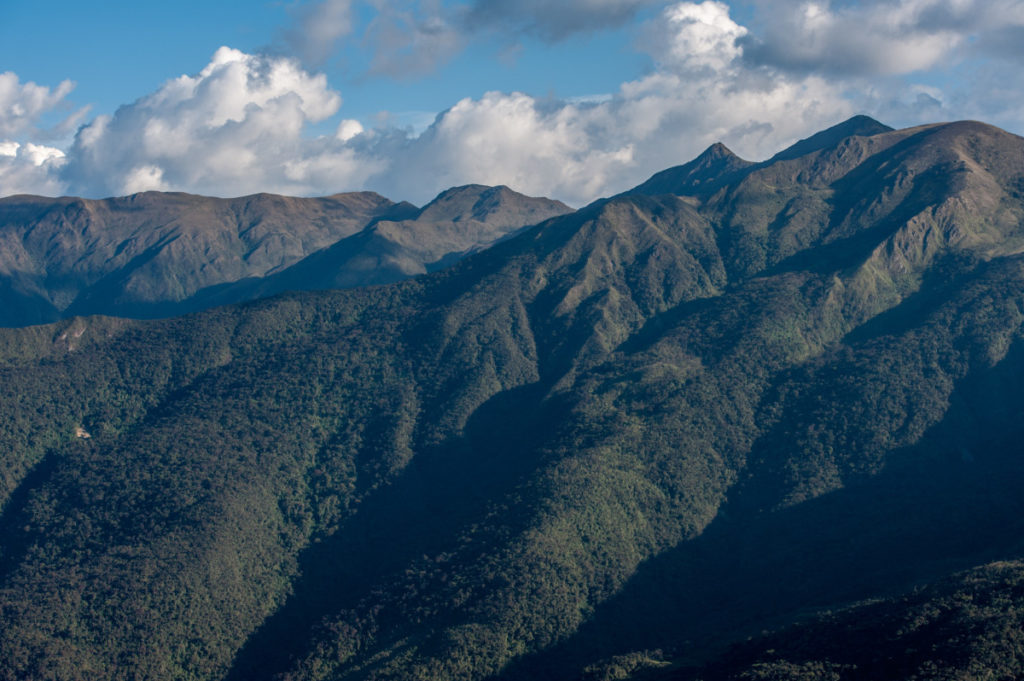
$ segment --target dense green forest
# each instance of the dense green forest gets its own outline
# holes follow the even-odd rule
[[[759,164],[743,162],[722,146],[625,194],[552,219],[439,272],[392,285],[285,295],[156,322],[92,317],[0,332],[0,677],[51,679],[429,679],[860,678],[847,669],[872,670],[873,640],[924,679],[930,667],[1010,675],[1018,668],[969,646],[1017,646],[1018,563],[982,565],[1024,557],[1024,418],[1024,139],[976,122],[894,130],[857,117]],[[836,636],[857,640],[838,654]]]

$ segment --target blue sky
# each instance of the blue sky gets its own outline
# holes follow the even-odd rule
[[[306,195],[366,189],[421,203],[448,186],[472,182],[506,184],[526,193],[552,195],[577,205],[627,188],[665,167],[686,161],[717,140],[753,161],[858,112],[898,127],[966,117],[985,120],[1020,134],[1024,126],[1024,0],[921,0],[686,2],[647,0],[404,0],[310,0],[299,2],[182,1],[165,3],[6,0],[0,6],[0,195],[27,193],[105,196],[155,189],[230,196],[265,191]]]
[[[248,53],[295,54],[287,33],[301,24],[302,10],[318,3],[255,2],[182,0],[176,3],[144,3],[114,0],[99,4],[56,0],[6,0],[0,7],[0,70],[16,72],[22,80],[54,85],[68,78],[77,85],[70,102],[92,105],[94,113],[109,113],[149,93],[166,80],[200,70],[220,46],[229,46]],[[650,66],[650,59],[633,48],[630,30],[607,30],[579,33],[553,43],[523,35],[508,36],[506,45],[500,40],[466,45],[464,50],[422,72],[371,74],[374,51],[364,36],[377,13],[368,4],[354,7],[352,32],[337,41],[329,57],[313,64],[343,96],[345,116],[368,121],[385,111],[396,115],[429,112],[433,116],[465,96],[478,97],[490,90],[521,91],[570,97],[608,91]]]

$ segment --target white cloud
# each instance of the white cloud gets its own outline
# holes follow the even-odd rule
[[[346,142],[359,135],[364,133],[365,129],[359,121],[351,119],[345,119],[340,122],[336,132],[336,137],[339,141]]]
[[[0,143],[0,195],[4,196],[24,193],[56,196],[63,193],[63,184],[58,178],[58,173],[65,160],[64,153],[58,149],[30,143],[22,144],[8,141]]]
[[[0,156],[20,160],[37,167],[45,165],[58,166],[63,165],[65,157],[64,152],[56,148],[31,143],[21,144],[17,142],[8,141],[0,143]]]
[[[728,6],[720,2],[709,1],[698,4],[690,2],[680,3],[666,8],[663,13],[663,22],[658,22],[657,30],[649,31],[653,38],[653,43],[659,53],[655,55],[663,66],[678,70],[710,69],[719,70],[729,67],[735,59],[741,55],[741,49],[736,42],[749,32],[730,18]]]
[[[74,87],[74,83],[66,79],[53,89],[31,82],[21,83],[19,77],[13,72],[0,73],[0,138],[13,138],[28,134],[39,134],[40,119],[45,115],[61,107],[66,97]],[[74,118],[84,115],[84,111],[69,117]]]
[[[131,169],[125,175],[122,181],[122,194],[129,194],[148,191],[167,191],[171,187],[163,180],[163,169],[153,165],[143,165]]]
[[[337,113],[342,100],[321,75],[311,75],[291,59],[253,56],[222,47],[201,72],[169,81],[152,94],[81,127],[64,163],[48,166],[70,192],[92,196],[125,194],[148,189],[173,189],[225,196],[267,191],[295,194],[320,194],[363,188],[422,203],[449,186],[469,183],[506,184],[528,193],[554,196],[578,204],[625,189],[666,166],[684,162],[715,141],[724,140],[741,153],[761,157],[776,151],[779,145],[853,113],[840,93],[820,79],[804,77],[753,78],[744,68],[737,40],[746,30],[730,19],[725,4],[712,2],[672,4],[654,24],[652,47],[659,69],[643,79],[623,84],[618,93],[579,101],[539,99],[526,94],[492,92],[479,99],[465,99],[440,115],[420,133],[392,128],[365,129],[359,121],[341,120],[333,135],[309,138],[309,125]]]
[[[525,94],[492,92],[478,100],[464,99],[446,112],[420,136],[407,144],[400,159],[379,179],[391,192],[414,188],[419,200],[448,186],[477,182],[485,184],[507,184],[521,191],[568,196],[577,201],[583,196],[592,197],[602,190],[616,170],[633,163],[631,144],[606,138],[607,114],[603,107],[557,103],[547,104]]]
[[[421,137],[410,142],[398,163],[376,180],[396,195],[417,185],[428,194],[449,185],[473,181],[491,184],[505,183],[525,193],[553,195],[576,204],[627,189],[660,169],[689,160],[709,145],[722,139],[738,153],[756,159],[768,156],[787,143],[856,112],[839,88],[817,77],[749,72],[736,41],[746,30],[730,19],[726,4],[710,1],[701,3],[684,2],[671,5],[650,27],[647,37],[660,68],[645,78],[623,84],[615,96],[584,101],[543,101],[521,93],[490,93],[478,100],[464,100],[442,115]]]
[[[27,143],[19,149],[20,155],[24,156],[29,162],[36,166],[41,166],[46,164],[63,165],[65,157],[64,152],[59,149],[42,145],[38,145],[31,143]]]
[[[331,151],[330,146],[342,144],[337,139],[311,140],[302,136],[308,125],[335,115],[341,104],[341,97],[328,87],[325,76],[307,73],[292,59],[259,57],[222,47],[199,74],[172,79],[151,95],[120,108],[113,116],[101,116],[79,130],[62,175],[73,191],[90,194],[122,194],[147,189],[178,188],[214,194],[248,193],[259,189],[296,193],[318,192],[327,188],[309,182],[294,166],[295,159]],[[337,189],[359,180],[341,172],[335,179]]]
[[[1024,0],[892,0],[828,1],[781,3],[770,0],[754,0],[759,10],[751,31],[739,40],[744,60],[752,70],[759,66],[792,76],[817,73],[843,86],[856,106],[895,126],[974,117],[1019,132],[1024,128]]]

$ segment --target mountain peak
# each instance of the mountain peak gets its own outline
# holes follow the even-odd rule
[[[847,120],[799,141],[772,157],[770,161],[790,160],[827,148],[834,146],[844,139],[854,136],[867,137],[895,130],[866,115],[857,115]]]
[[[684,195],[707,193],[713,191],[753,164],[739,157],[720,142],[715,142],[696,158],[688,163],[659,172],[642,184],[624,194],[661,195],[667,194]]]
[[[440,192],[428,205],[458,196],[474,195],[478,195],[493,188],[487,185],[477,184],[467,184],[448,188]]]
[[[694,160],[700,161],[704,160],[709,161],[717,160],[725,158],[740,158],[720,141],[711,145]]]
[[[513,190],[504,185],[493,186],[470,184],[444,190],[424,207],[417,218],[423,220],[458,221],[470,219],[517,228],[535,221],[524,216],[538,211],[536,221],[572,210],[560,202],[542,198],[529,197]]]

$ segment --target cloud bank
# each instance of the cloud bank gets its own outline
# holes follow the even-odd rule
[[[309,195],[368,189],[422,204],[443,188],[466,183],[506,184],[525,193],[551,195],[576,205],[627,189],[659,170],[689,160],[714,141],[722,141],[748,159],[765,158],[789,143],[861,111],[893,124],[979,116],[1010,127],[1024,125],[1024,97],[1017,53],[1005,36],[1024,26],[1024,2],[996,0],[1001,18],[974,0],[906,0],[833,6],[826,2],[789,4],[759,24],[739,25],[724,2],[673,2],[642,30],[638,43],[651,57],[654,69],[603,97],[576,102],[501,91],[456,102],[420,134],[343,119],[341,95],[294,57],[251,55],[222,47],[200,73],[171,80],[150,95],[83,125],[65,151],[23,140],[46,111],[59,105],[71,85],[52,90],[20,82],[10,73],[0,102],[26,102],[0,121],[0,194],[28,191],[103,196],[158,188],[228,196],[263,191]],[[387,30],[421,26],[425,36],[420,45],[407,45],[380,69],[399,68],[402,60],[457,49],[460,38],[437,6],[422,5],[412,13],[396,10],[379,14],[378,41],[387,43]],[[905,75],[956,63],[982,51],[989,58],[964,90],[950,92]],[[536,3],[505,10],[481,0],[469,8],[526,27],[543,15],[554,38],[558,12]],[[640,2],[579,0],[591,22],[635,11]],[[322,50],[346,31],[347,2],[325,3],[308,11],[336,12],[323,35]],[[863,40],[845,40],[856,25]],[[329,121],[333,134],[313,134]]]

